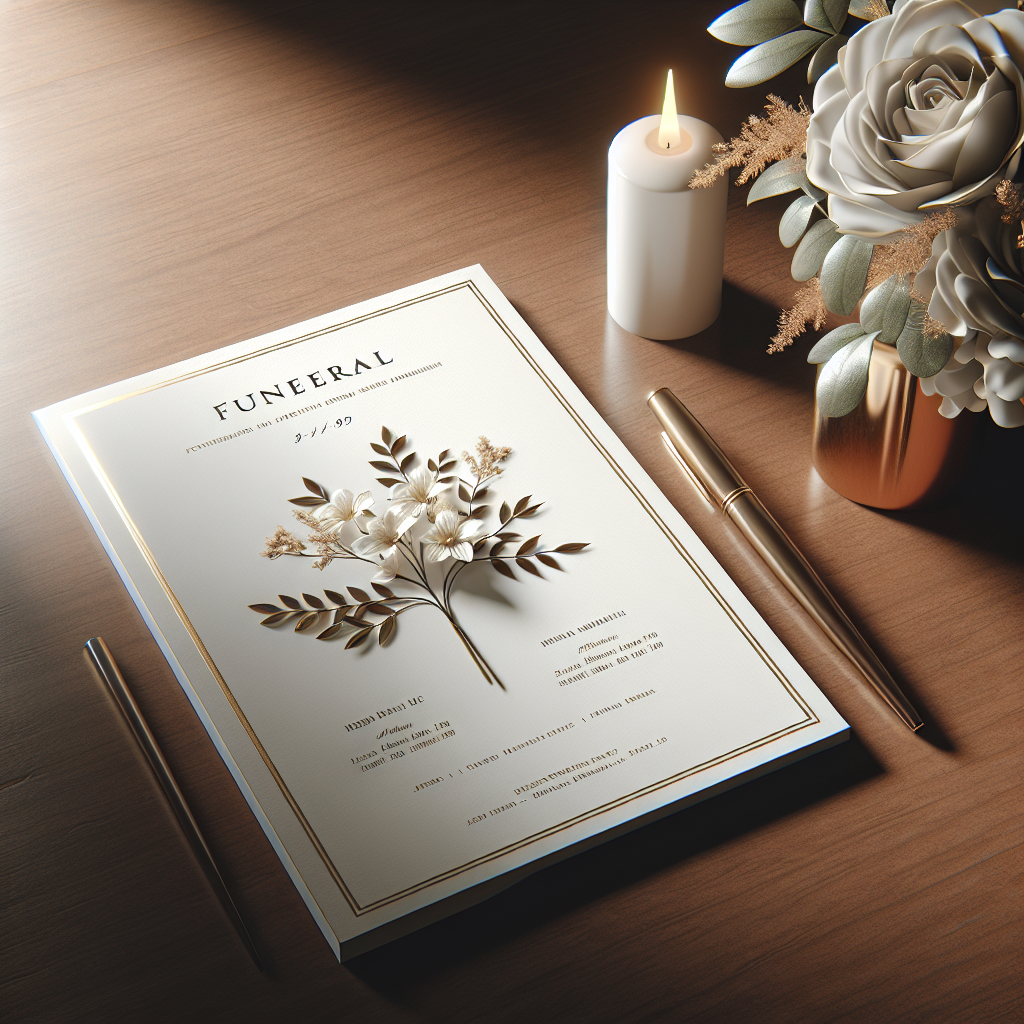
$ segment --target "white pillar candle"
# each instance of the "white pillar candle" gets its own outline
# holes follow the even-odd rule
[[[713,159],[712,145],[724,141],[715,128],[696,118],[676,114],[670,71],[663,116],[651,115],[627,125],[615,137],[609,149],[607,231],[607,288],[609,313],[627,331],[654,340],[671,340],[695,335],[712,324],[720,312],[728,180],[724,175],[709,189],[688,189],[692,174]]]

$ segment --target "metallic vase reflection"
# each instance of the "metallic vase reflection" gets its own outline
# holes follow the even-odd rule
[[[883,509],[905,509],[926,504],[950,492],[965,468],[976,423],[974,416],[965,412],[951,421],[938,413],[941,396],[925,396],[917,379],[903,365],[894,347],[876,343],[871,359],[867,391],[859,406],[845,417],[827,418],[817,411],[812,446],[812,461],[821,478],[836,492],[860,504]]]

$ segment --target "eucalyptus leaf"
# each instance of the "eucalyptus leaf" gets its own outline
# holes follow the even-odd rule
[[[892,275],[871,291],[864,299],[861,306],[860,321],[865,331],[878,331],[880,341],[891,345],[895,345],[906,324],[911,307],[910,283],[905,276]]]
[[[807,362],[813,364],[827,363],[839,350],[857,340],[867,336],[859,324],[845,324],[829,332],[817,341],[808,354]]]
[[[827,308],[838,315],[846,316],[852,313],[863,293],[873,250],[873,245],[854,235],[844,235],[828,252],[823,261],[820,274],[822,297]]]
[[[780,240],[786,248],[792,247],[800,238],[806,229],[816,205],[815,199],[804,194],[794,201],[787,209],[780,220],[779,231]]]
[[[937,337],[930,337],[924,333],[923,328],[926,306],[919,301],[913,298],[907,322],[896,343],[897,351],[902,362],[913,375],[920,377],[927,377],[939,372],[946,364],[953,351],[953,338],[945,332]]]
[[[801,185],[801,187],[807,195],[819,202],[827,198],[827,193],[812,183],[807,178]]]
[[[849,0],[805,0],[803,20],[809,26],[831,34],[839,31],[845,23],[849,5]]]
[[[832,418],[844,416],[855,409],[863,397],[867,387],[870,358],[876,336],[872,333],[841,348],[824,364],[819,373],[816,388],[816,397],[819,413]]]
[[[838,33],[821,45],[814,54],[809,62],[807,79],[809,84],[813,84],[830,68],[837,62],[839,49],[848,42],[849,37]]]
[[[803,188],[805,182],[809,184],[805,171],[806,161],[801,157],[791,157],[773,164],[760,174],[748,193],[747,205],[762,199]]]
[[[843,237],[837,233],[835,223],[826,219],[817,222],[811,226],[795,251],[791,266],[791,274],[795,281],[806,281],[816,275],[827,253]]]
[[[807,29],[799,29],[767,41],[747,51],[736,60],[728,70],[725,81],[726,87],[739,88],[758,85],[774,77],[807,55],[828,38],[825,34]]]
[[[773,38],[800,26],[802,22],[800,10],[792,0],[751,0],[727,11],[708,26],[707,31],[716,38],[727,43],[744,46],[752,46]]]

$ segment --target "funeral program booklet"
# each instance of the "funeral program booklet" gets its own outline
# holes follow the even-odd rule
[[[64,401],[34,414],[48,443],[187,694],[323,933],[342,959],[481,898],[540,865],[846,737],[847,726],[479,265]]]

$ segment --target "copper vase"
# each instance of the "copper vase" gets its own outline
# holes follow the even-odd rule
[[[856,502],[881,509],[907,509],[936,499],[949,491],[965,470],[976,417],[966,412],[951,420],[939,415],[940,395],[926,396],[917,379],[902,364],[894,347],[876,342],[871,358],[867,391],[859,406],[845,417],[827,418],[817,411],[812,446],[812,461],[820,476],[836,492]]]

